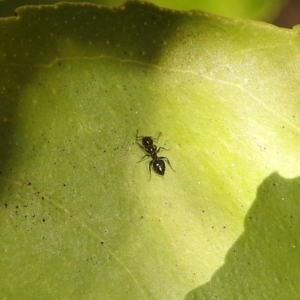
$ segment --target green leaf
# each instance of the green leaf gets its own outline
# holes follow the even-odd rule
[[[152,5],[131,2],[120,8],[108,8],[85,4],[66,4],[18,8],[17,16],[0,20],[0,62],[2,73],[0,80],[0,192],[0,246],[1,260],[0,293],[4,298],[19,299],[205,299],[205,295],[218,295],[227,299],[275,299],[275,291],[284,296],[277,299],[297,299],[299,292],[297,286],[299,276],[296,269],[298,256],[298,211],[299,179],[288,179],[299,175],[298,154],[300,150],[299,135],[299,29],[285,30],[262,23],[222,18],[199,12],[184,13],[160,9]],[[162,134],[156,144],[168,149],[159,153],[169,159],[176,173],[168,165],[164,178],[153,173],[149,182],[148,161],[137,163],[144,154],[135,142],[136,129],[142,135]]]
[[[290,179],[283,178],[274,172],[262,182],[257,192],[256,198],[245,218],[245,229],[243,233],[226,254],[225,264],[215,273],[210,282],[197,288],[189,293],[185,300],[198,299],[295,299],[299,291],[299,271],[296,263],[300,258],[298,238],[300,223],[298,218],[300,213],[299,202],[300,178]]]
[[[272,21],[276,17],[280,10],[287,2],[287,0],[229,0],[225,1],[221,0],[184,0],[186,1],[178,0],[152,0],[151,2],[159,6],[172,9],[187,10],[193,10],[197,9],[217,14],[234,17],[239,17],[250,18],[259,20]],[[13,1],[0,1],[0,17],[12,15],[17,6],[28,5],[48,4],[47,5],[58,3],[56,0],[15,0]],[[86,2],[102,5],[120,5],[125,1],[119,0],[90,0]],[[81,2],[81,0],[72,0],[72,2]]]
[[[221,0],[188,0],[184,1],[178,0],[152,0],[151,2],[157,5],[170,8],[177,9],[186,10],[197,9],[216,14],[234,17],[238,17],[249,18],[259,20],[272,21],[276,17],[280,10],[287,2],[286,0],[246,0],[242,1],[236,0],[229,0],[225,1]]]

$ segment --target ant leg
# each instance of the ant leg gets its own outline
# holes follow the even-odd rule
[[[165,148],[163,147],[159,147],[157,151],[157,153],[161,150],[169,151],[170,149]]]
[[[158,141],[159,137],[161,136],[162,132],[158,132],[158,134],[156,138],[152,138],[156,141]]]
[[[149,163],[149,171],[150,175],[149,182],[151,179],[151,168],[153,163],[152,159]]]
[[[136,132],[136,140],[140,140],[144,137],[143,136],[139,136],[138,133],[138,129]]]
[[[149,156],[151,155],[147,154],[143,156],[141,160],[136,163],[138,163],[142,161],[146,158],[151,157]]]
[[[176,172],[173,168],[170,162],[167,157],[159,157],[159,159],[165,160],[174,172]]]
[[[144,152],[145,150],[145,149],[140,143],[136,141],[136,143]]]
[[[141,140],[145,137],[143,136],[139,136],[138,133],[138,129],[136,132],[136,142]],[[140,144],[140,146],[141,146],[141,145]]]

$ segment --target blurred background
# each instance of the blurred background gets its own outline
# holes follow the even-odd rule
[[[186,10],[190,10],[195,9],[229,17],[236,17],[245,18],[267,22],[281,27],[290,28],[297,24],[300,24],[300,0],[218,0],[147,0],[159,6],[173,9]],[[25,5],[54,4],[61,1],[56,0],[0,0],[0,17],[6,17],[13,16],[16,8]],[[86,2],[96,4],[112,6],[121,5],[125,0],[72,0],[68,2]]]
[[[286,3],[280,10],[278,14],[274,19],[272,23],[280,27],[292,28],[295,25],[300,24],[300,1],[298,0],[291,0]]]

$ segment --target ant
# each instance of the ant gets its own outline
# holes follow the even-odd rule
[[[170,161],[165,157],[158,157],[158,155],[157,155],[161,149],[164,150],[168,150],[162,147],[157,148],[157,147],[154,143],[154,139],[156,142],[159,138],[161,134],[161,131],[156,138],[154,138],[150,136],[139,136],[138,133],[138,129],[136,132],[136,142],[141,149],[146,153],[142,159],[139,162],[143,161],[145,157],[151,157],[151,161],[149,163],[150,181],[151,179],[151,167],[153,168],[154,172],[162,176],[164,175],[165,171],[165,161],[166,161],[174,172],[176,171],[172,168]],[[139,142],[140,140],[142,143],[141,145]]]

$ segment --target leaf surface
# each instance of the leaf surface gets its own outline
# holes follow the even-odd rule
[[[1,294],[8,298],[49,299],[176,299],[190,298],[203,299],[204,295],[223,295],[225,299],[233,299],[229,294],[236,290],[236,299],[272,299],[274,281],[289,299],[297,298],[299,276],[295,269],[282,278],[281,271],[293,265],[299,243],[295,229],[297,216],[298,181],[286,179],[299,176],[299,61],[299,34],[298,30],[284,30],[263,23],[227,19],[196,12],[184,13],[160,9],[150,4],[128,3],[120,8],[108,8],[84,4],[61,4],[52,6],[24,7],[17,10],[17,16],[0,20],[1,57],[0,62],[3,75],[0,80],[1,93],[0,154],[0,210]],[[136,129],[142,135],[156,136],[158,132],[163,132],[156,145],[170,150],[161,150],[158,154],[169,159],[176,173],[167,164],[164,178],[153,173],[149,182],[148,160],[136,164],[145,155],[135,142]],[[252,224],[248,219],[261,201],[269,201],[267,205],[259,205],[264,222]],[[235,246],[240,250],[238,264],[230,257]],[[280,253],[285,253],[284,258],[276,254],[276,243],[287,245]],[[226,292],[219,284],[223,279],[223,269],[227,277]],[[246,264],[258,267],[241,276]],[[245,283],[254,281],[261,278],[254,286],[256,293]],[[265,244],[274,251],[262,252]],[[271,182],[277,183],[277,191],[272,190]],[[271,211],[270,200],[278,209]],[[265,268],[269,277],[260,276]],[[294,215],[288,221],[284,221],[287,215]],[[266,264],[261,264],[258,258],[263,258]],[[262,232],[263,239],[252,238],[257,237]],[[240,283],[240,277],[248,280]]]

